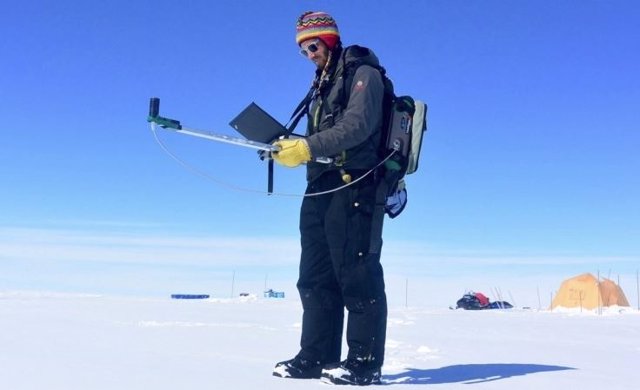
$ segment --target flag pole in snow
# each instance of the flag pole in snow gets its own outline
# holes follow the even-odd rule
[[[511,300],[512,303],[513,301],[513,306],[516,307],[517,307],[516,301],[515,300],[512,295],[510,290],[508,290],[508,293]]]
[[[231,294],[230,298],[233,298],[234,294],[235,275],[235,271],[234,269],[232,275],[231,290]]]
[[[600,272],[598,269],[597,276],[597,282],[598,292],[597,296],[598,300],[598,312],[597,310],[598,315],[602,315],[602,306],[601,299],[600,280]]]
[[[638,302],[638,309],[640,312],[640,271],[636,270],[636,295]]]
[[[409,307],[408,306],[408,278],[406,278],[405,289],[405,308]]]

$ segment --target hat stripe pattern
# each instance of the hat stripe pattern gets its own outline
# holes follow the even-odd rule
[[[306,40],[322,36],[334,36],[337,38],[340,36],[336,22],[331,16],[323,12],[307,12],[298,19],[296,26],[296,42],[299,44]]]

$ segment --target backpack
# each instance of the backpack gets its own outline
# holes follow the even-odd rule
[[[426,131],[426,121],[427,105],[419,100],[415,100],[410,96],[396,96],[392,81],[387,77],[385,67],[362,60],[370,54],[370,49],[356,45],[343,48],[341,55],[344,66],[342,78],[342,87],[343,95],[341,99],[343,106],[346,107],[351,89],[353,78],[358,67],[365,64],[374,67],[380,72],[384,85],[383,110],[383,120],[381,140],[378,150],[378,156],[384,163],[383,176],[388,188],[385,201],[385,212],[391,218],[397,217],[405,208],[407,201],[407,191],[404,179],[406,175],[414,173],[418,168],[423,133]],[[300,119],[308,113],[308,109],[314,93],[313,86],[294,111],[287,126],[287,135],[292,133]],[[272,189],[273,161],[270,159],[269,172],[269,193]],[[344,58],[348,52],[358,59],[344,63]]]
[[[410,96],[396,96],[392,81],[387,77],[385,69],[381,66],[357,59],[345,64],[343,76],[343,90],[346,95],[350,92],[353,78],[358,67],[365,64],[372,66],[380,72],[384,85],[383,110],[383,122],[381,140],[378,153],[381,160],[387,159],[384,163],[384,178],[388,186],[385,208],[386,214],[391,218],[397,217],[405,208],[407,201],[407,193],[405,181],[405,176],[414,173],[418,168],[423,134],[426,130],[426,120],[427,106],[424,102],[414,99]],[[370,49],[355,45],[345,48],[342,54],[343,58],[348,51],[357,58],[362,58],[370,55]],[[345,106],[348,101],[348,95],[343,98]]]

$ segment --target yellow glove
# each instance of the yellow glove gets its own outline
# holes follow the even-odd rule
[[[311,160],[311,155],[309,147],[307,143],[304,139],[284,139],[272,143],[280,150],[272,153],[272,156],[275,161],[284,166],[293,168],[303,163]]]

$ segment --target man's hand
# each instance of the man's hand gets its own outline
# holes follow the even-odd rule
[[[309,147],[307,143],[304,139],[283,139],[273,143],[274,146],[278,147],[278,151],[272,153],[273,159],[280,164],[291,168],[299,166],[301,164],[311,160],[311,155]]]

